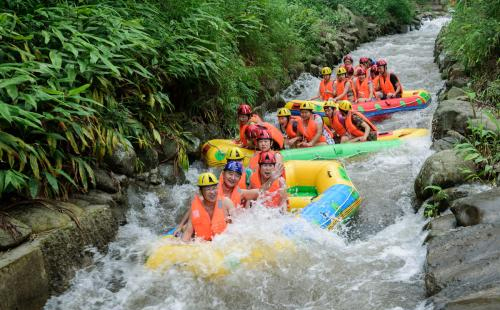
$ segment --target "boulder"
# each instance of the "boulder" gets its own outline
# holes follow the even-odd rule
[[[448,90],[446,95],[446,99],[457,99],[458,97],[466,95],[466,93],[463,89],[453,86]]]
[[[457,221],[457,224],[461,226],[468,226],[480,224],[495,224],[500,225],[500,188],[496,187],[488,191],[455,200],[451,205],[451,209],[455,216]]]
[[[22,206],[9,212],[10,216],[24,223],[29,226],[34,234],[56,229],[66,227],[72,224],[71,217],[67,213],[59,212],[56,206],[52,205],[48,207],[40,205],[29,205],[27,206]]]
[[[454,63],[449,69],[447,75],[448,79],[445,83],[450,86],[462,87],[467,86],[467,85],[470,80],[466,73],[464,65],[460,63]]]
[[[120,190],[120,186],[119,182],[112,177],[110,173],[105,170],[101,169],[95,169],[94,171],[94,175],[96,184],[95,188],[110,193],[115,193],[119,191]]]
[[[433,238],[444,235],[450,233],[448,232],[456,227],[456,220],[454,214],[448,213],[450,214],[444,214],[431,220],[424,228],[430,231],[426,237],[425,242],[429,242]]]
[[[132,146],[118,145],[114,151],[112,155],[106,157],[105,162],[107,163],[111,170],[120,174],[124,174],[130,177],[134,176],[137,156]]]
[[[186,180],[185,174],[183,170],[174,166],[175,165],[171,163],[167,163],[165,164],[161,164],[158,168],[159,174],[160,176],[167,185],[179,184],[183,184]]]
[[[422,167],[414,183],[414,187],[417,198],[424,200],[432,195],[432,190],[425,190],[426,186],[434,185],[439,186],[444,189],[457,184],[461,184],[465,182],[465,175],[461,172],[460,168],[467,168],[473,170],[474,168],[473,163],[464,161],[462,157],[456,154],[454,150],[445,150],[436,153],[427,158]]]
[[[0,214],[0,223],[4,222],[3,223],[4,228],[0,224],[0,251],[8,249],[16,246],[20,244],[27,239],[32,232],[31,228],[27,225],[22,222],[10,217],[2,217]]]
[[[96,190],[92,190],[85,194],[77,194],[73,195],[73,199],[81,200],[85,201],[90,204],[104,205],[115,206],[116,204],[113,195],[110,194],[102,191]]]
[[[177,144],[175,140],[164,137],[162,140],[161,149],[159,153],[159,160],[161,161],[165,161],[172,160],[177,154],[178,153],[177,148]]]
[[[455,144],[459,143],[462,140],[460,140],[455,137],[446,136],[442,138],[437,140],[436,140],[432,143],[431,148],[432,149],[436,151],[441,151],[451,149],[453,149]]]
[[[488,287],[479,289],[478,291],[463,294],[453,299],[438,297],[432,299],[435,310],[495,310],[500,309],[500,285],[491,285]]]
[[[148,171],[152,169],[157,167],[159,163],[159,157],[158,153],[154,148],[146,147],[144,148],[139,148],[137,151],[137,156],[142,163],[143,164],[142,169],[144,171]]]
[[[489,224],[481,224],[469,227],[460,227],[448,233],[431,239],[427,246],[428,251],[425,266],[425,282],[428,296],[438,293],[449,298],[456,298],[464,294],[476,291],[478,287],[483,287],[500,282],[500,227]]]
[[[478,118],[473,118],[469,119],[469,121],[470,125],[476,127],[480,127],[487,130],[490,130],[499,134],[500,134],[500,128],[496,127],[498,126],[488,118],[487,117],[480,114]],[[496,121],[500,123],[500,121]]]
[[[469,102],[452,99],[440,102],[434,114],[432,124],[432,129],[433,139],[439,139],[444,137],[448,130],[454,130],[461,134],[466,133],[467,124],[467,120],[474,116],[473,110]]]
[[[186,150],[187,155],[193,156],[197,158],[199,158],[201,149],[200,148],[201,144],[201,140],[198,137],[194,136],[190,136],[189,138],[189,142],[187,143]]]

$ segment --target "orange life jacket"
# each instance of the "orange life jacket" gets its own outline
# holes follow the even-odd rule
[[[212,240],[213,236],[221,233],[225,230],[227,225],[222,207],[222,200],[218,198],[214,209],[213,214],[211,219],[198,195],[195,196],[191,205],[191,220],[194,230],[196,236],[202,238],[206,240]]]
[[[359,79],[356,79],[355,86],[356,86],[355,89],[357,94],[357,98],[366,98],[366,99],[370,98],[369,79],[365,77],[365,79],[360,83]]]
[[[322,130],[322,128],[317,128],[316,122],[315,121],[319,116],[315,114],[312,114],[308,121],[307,125],[307,129],[305,128],[303,119],[300,119],[299,123],[298,124],[298,132],[304,137],[307,142],[309,142],[313,139],[316,134],[317,130]],[[322,134],[317,142],[326,142],[326,139]]]
[[[354,101],[357,99],[356,94],[354,90],[354,84],[352,80],[347,78],[344,79],[344,80],[340,82],[337,79],[334,83],[334,84],[336,88],[336,96],[338,96],[344,92],[346,83],[347,81],[350,85],[350,91],[349,91],[342,97],[338,99],[341,100],[349,100]]]
[[[279,192],[280,188],[279,180],[275,180],[265,194],[264,205],[269,208],[276,208],[280,206],[281,200],[281,196]],[[253,189],[260,189],[262,186],[260,175],[260,171],[256,171],[258,172],[252,174],[250,178],[250,187]]]
[[[333,82],[334,81],[330,80],[325,84],[324,80],[323,79],[320,83],[319,89],[321,101],[322,100],[326,101],[330,98],[334,98],[333,93]],[[326,91],[328,91],[331,93],[326,93]]]
[[[377,131],[377,129],[365,116],[358,112],[349,111],[345,118],[345,128],[342,124],[340,120],[340,112],[336,111],[331,122],[334,129],[339,136],[343,136],[348,132],[353,136],[358,137],[364,135],[364,131],[361,130],[353,124],[352,119],[353,114],[357,115],[362,119],[368,124],[372,131]]]
[[[297,136],[297,132],[294,130],[294,126],[297,131],[298,131],[298,124],[300,121],[300,117],[296,116],[291,116],[284,130],[282,128],[281,131],[282,133],[286,134],[287,138],[294,138]],[[295,122],[295,127],[294,125]]]
[[[245,124],[241,124],[239,125],[240,135],[240,141],[242,142],[243,146],[248,146],[248,141],[245,135],[246,128],[251,124],[254,124],[262,122],[262,119],[257,114],[253,114],[250,118],[248,122]]]
[[[390,73],[388,73],[387,76],[379,76],[379,79],[380,87],[383,93],[386,95],[389,93],[394,93],[395,91],[394,85],[391,83],[390,78]],[[402,95],[403,89],[401,84],[399,81],[401,88],[400,86],[400,91]]]
[[[274,142],[278,145],[280,149],[283,149],[284,145],[284,138],[282,133],[281,132],[281,131],[271,124],[266,122],[263,122],[264,125],[270,134]]]

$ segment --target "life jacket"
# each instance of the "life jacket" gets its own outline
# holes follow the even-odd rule
[[[246,128],[251,124],[261,123],[262,121],[262,119],[257,114],[253,114],[247,123],[242,125],[242,124],[239,125],[240,135],[240,140],[244,146],[248,146],[248,141],[245,135]]]
[[[308,121],[307,126],[307,130],[304,125],[304,122],[301,118],[298,124],[298,130],[305,139],[308,143],[309,142],[313,139],[316,134],[317,130],[321,130],[324,128],[317,128],[317,126],[315,120],[321,116],[315,115],[317,114],[312,114]],[[317,142],[326,142],[326,139],[322,134]]]
[[[208,213],[205,209],[201,200],[196,194],[191,205],[191,220],[194,230],[196,236],[202,238],[206,240],[212,240],[213,236],[221,233],[225,230],[227,225],[222,207],[222,200],[218,197],[211,219]]]
[[[284,145],[284,137],[280,130],[271,124],[267,122],[263,122],[263,124],[267,130],[270,134],[274,142],[278,145],[280,149],[283,149]]]
[[[394,93],[395,91],[394,85],[391,83],[390,78],[391,73],[388,73],[387,76],[379,76],[379,79],[380,87],[383,93],[386,95],[389,93]],[[402,95],[403,89],[403,88],[400,82],[399,82],[401,86],[400,90]]]
[[[348,92],[347,91],[348,100],[352,101],[350,102],[355,102],[357,99],[357,94],[355,90],[355,88],[354,81],[350,78],[348,81],[350,85],[350,88]]]
[[[333,94],[332,96],[333,90],[333,81],[331,80],[329,80],[325,85],[324,80],[323,80],[320,82],[319,89],[321,100],[327,101],[330,98],[334,98]],[[330,93],[326,93],[326,91],[332,92]]]
[[[356,79],[355,86],[356,86],[355,89],[357,94],[357,98],[370,98],[369,79],[365,77],[365,79],[360,83],[359,79]]]
[[[340,120],[340,112],[336,111],[334,115],[332,121],[331,119],[332,126],[335,131],[339,136],[343,136],[348,132],[353,136],[358,137],[364,135],[364,131],[361,130],[353,124],[352,119],[353,114],[357,115],[364,121],[368,124],[372,131],[377,131],[377,129],[362,113],[349,111],[345,118],[345,128]]]
[[[287,138],[294,138],[297,136],[298,128],[298,124],[300,120],[300,117],[296,116],[292,116],[290,117],[285,129],[281,128],[281,126],[280,125],[280,130],[283,135],[286,135]]]
[[[344,92],[346,83],[347,81],[350,85],[350,91],[346,92],[348,93],[339,99],[340,100],[347,100],[351,99],[351,101],[355,101],[357,99],[356,94],[354,90],[354,84],[351,79],[345,78],[344,80],[340,82],[337,79],[334,83],[334,84],[336,88],[336,96],[338,96]]]
[[[276,208],[280,206],[281,200],[281,196],[279,192],[280,188],[279,180],[275,180],[272,184],[264,196],[269,196],[264,199],[264,205],[269,208]],[[260,171],[255,172],[257,173],[253,173],[250,179],[250,187],[253,188],[260,189],[262,186],[260,175]]]

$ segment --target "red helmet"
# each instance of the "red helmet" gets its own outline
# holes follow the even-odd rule
[[[364,75],[366,74],[366,70],[364,68],[360,67],[359,66],[356,70],[356,76]]]
[[[376,64],[372,65],[370,68],[370,72],[374,74],[378,74],[378,68]]]
[[[245,130],[245,134],[248,138],[253,139],[257,138],[258,135],[260,130],[258,126],[254,124],[249,124]]]
[[[377,66],[379,67],[383,66],[387,66],[387,62],[383,59],[379,59],[376,63]]]
[[[365,63],[370,62],[370,59],[367,57],[362,57],[359,59],[359,63],[361,64]]]
[[[257,136],[257,140],[262,140],[267,139],[272,140],[272,136],[270,135],[269,131],[265,129],[261,129]]]
[[[247,115],[252,114],[252,108],[247,104],[242,103],[238,108],[238,115]]]
[[[353,60],[353,58],[349,55],[345,55],[343,58],[343,60],[344,64],[346,60],[350,60],[352,64]]]
[[[267,152],[262,152],[260,155],[259,160],[259,164],[275,164],[276,162],[276,158],[274,153],[269,151]]]
[[[345,65],[345,66],[347,73],[348,76],[352,76],[354,73],[354,69],[352,65]]]

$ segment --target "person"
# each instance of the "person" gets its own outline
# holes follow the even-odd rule
[[[321,73],[323,77],[323,78],[319,85],[319,89],[318,94],[317,96],[311,98],[310,100],[315,100],[319,98],[324,101],[326,101],[333,97],[334,93],[333,92],[333,81],[331,81],[332,68],[328,67],[324,67],[321,69]]]
[[[337,69],[337,78],[335,82],[334,83],[334,92],[335,96],[332,101],[343,100],[348,100],[350,94],[353,99],[354,99],[355,94],[353,90],[353,84],[351,80],[346,78],[347,70],[342,66]]]
[[[343,143],[348,142],[369,141],[373,141],[377,140],[377,129],[365,116],[358,112],[352,111],[352,104],[346,100],[338,102],[338,111],[335,112],[331,121],[332,127],[337,135],[340,136],[340,142]]]
[[[239,138],[236,142],[247,148],[251,147],[251,139],[250,142],[247,138],[247,135],[250,131],[247,130],[248,126],[255,124],[262,124],[263,122],[261,118],[257,114],[253,113],[252,108],[248,104],[242,103],[238,108],[237,112],[238,116],[239,126]]]
[[[353,59],[352,56],[348,54],[343,57],[343,64],[346,66],[351,65],[352,67],[353,63]]]
[[[355,89],[357,100],[357,102],[363,102],[372,101],[374,98],[374,94],[373,85],[371,79],[366,77],[366,72],[363,67],[359,67],[356,71],[356,78],[354,82]]]
[[[266,129],[262,129],[259,133],[257,137],[257,143],[258,151],[255,152],[253,157],[250,159],[249,166],[250,171],[251,170],[252,174],[256,172],[258,168],[258,164],[259,158],[261,152],[270,152],[274,154],[278,163],[282,164],[283,162],[281,154],[279,152],[273,151],[271,149],[273,141],[271,134]]]
[[[325,115],[329,120],[330,125],[329,126],[325,126],[328,133],[333,140],[338,142],[340,141],[340,137],[336,135],[336,134],[332,126],[334,114],[338,104],[332,101],[328,101],[327,103],[326,101],[323,107],[325,114]]]
[[[366,76],[369,77],[371,76],[371,70],[372,62],[370,58],[366,57],[360,57],[359,61],[359,65],[356,67],[355,72],[355,74],[358,68],[363,68],[366,72]]]
[[[265,194],[261,196],[265,199],[263,203],[267,208],[279,208],[284,212],[287,208],[287,200],[286,183],[284,178],[273,179],[272,175],[276,168],[277,161],[274,153],[270,152],[261,152],[259,156],[259,167],[256,173],[252,174],[250,181],[250,189],[261,189],[266,183],[269,187]]]
[[[343,65],[346,70],[347,74],[346,72],[346,77],[347,79],[351,79],[353,77],[354,73],[354,69],[352,65]]]
[[[226,229],[227,224],[231,222],[231,218],[230,214],[231,210],[234,206],[230,199],[226,197],[220,197],[218,194],[218,181],[215,175],[209,172],[199,174],[198,183],[199,195],[195,195],[190,208],[187,223],[184,231],[182,235],[182,241],[190,241],[194,233],[196,237],[209,241],[216,235],[221,233]]]
[[[398,77],[393,73],[389,73],[387,70],[387,63],[384,59],[377,60],[377,66],[379,74],[379,78],[380,90],[379,96],[381,99],[392,98],[402,98],[403,88]]]
[[[238,147],[233,147],[227,152],[226,157],[226,161],[227,163],[234,162],[240,162],[243,167],[243,161],[245,157],[245,156],[242,150]],[[245,170],[246,169],[242,169],[241,177],[239,181],[238,186],[242,189],[246,189],[249,181],[249,178],[247,178],[247,174]],[[219,176],[219,180],[221,184],[224,184],[224,169]]]
[[[277,113],[279,125],[280,130],[285,139],[284,144],[285,148],[290,148],[294,147],[296,143],[300,138],[298,134],[298,124],[301,118],[297,116],[292,116],[290,110],[286,108],[280,108]]]
[[[299,134],[302,138],[302,141],[296,146],[301,147],[309,147],[326,144],[326,138],[323,134],[323,127],[324,127],[322,119],[319,115],[313,113],[314,107],[311,102],[303,102],[300,107],[301,118],[298,124],[298,130]]]

